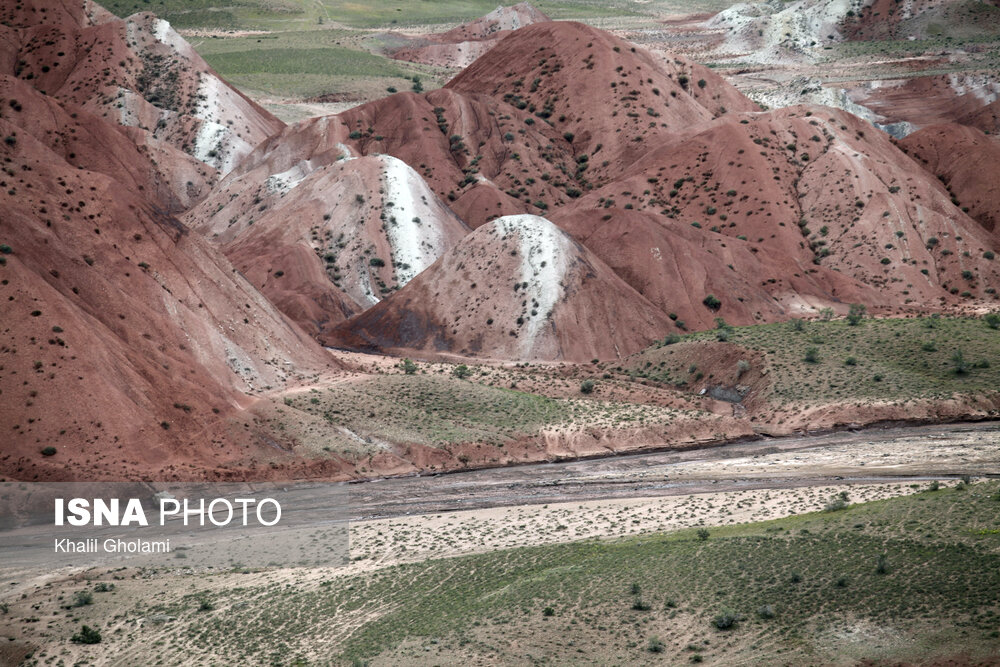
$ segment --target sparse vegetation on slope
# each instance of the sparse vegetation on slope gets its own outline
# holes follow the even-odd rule
[[[763,397],[775,404],[796,402],[810,405],[860,399],[893,401],[915,399],[946,399],[957,395],[990,392],[1000,387],[1000,337],[985,318],[928,317],[908,319],[866,319],[853,326],[846,320],[818,321],[793,320],[786,323],[731,328],[726,344],[733,355],[760,356],[767,372],[762,384]],[[713,331],[684,335],[674,344],[658,345],[635,356],[630,367],[634,375],[685,388],[698,388],[699,379],[709,384],[736,384],[730,374],[695,379],[698,369],[691,370],[691,360],[710,352],[704,345],[717,337]],[[961,352],[963,372],[956,372],[955,354]]]

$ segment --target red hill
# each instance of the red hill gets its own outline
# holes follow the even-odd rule
[[[477,229],[399,292],[338,327],[335,333],[341,344],[361,349],[384,351],[415,350],[431,356],[450,353],[503,359],[587,361],[593,358],[610,359],[628,356],[674,328],[669,319],[619,278],[593,254],[546,219],[529,215],[503,217]]]

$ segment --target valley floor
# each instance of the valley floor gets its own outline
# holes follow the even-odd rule
[[[1000,474],[1000,425],[986,423],[849,433],[737,445],[696,452],[652,454],[351,485],[354,517],[351,527],[351,564],[340,569],[288,568],[210,574],[177,568],[41,573],[5,590],[6,656],[34,651],[26,664],[201,664],[410,664],[674,664],[691,661],[719,664],[887,664],[958,656],[972,664],[989,664],[1000,653],[998,602],[1000,488],[990,478]],[[67,641],[83,623],[99,627],[104,640],[89,647]],[[76,591],[101,589],[100,581],[114,589],[93,594],[93,605],[71,606]],[[728,609],[740,620],[728,631],[712,625]]]

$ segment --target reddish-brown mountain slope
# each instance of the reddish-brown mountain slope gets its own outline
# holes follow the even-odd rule
[[[954,123],[972,126],[989,133],[1000,133],[1000,103],[996,100],[1000,91],[1000,76],[992,72],[978,72],[930,76],[922,76],[896,80],[866,82],[855,85],[841,84],[848,89],[851,100],[872,110],[884,118],[886,123],[908,122],[917,129],[935,124]]]
[[[699,228],[701,232],[746,241],[771,270],[750,280],[783,284],[806,267],[815,284],[826,285],[822,293],[844,299],[864,297],[869,306],[883,303],[938,305],[952,293],[990,300],[1000,283],[997,264],[982,257],[985,251],[997,251],[995,239],[950,202],[950,197],[937,180],[918,168],[882,133],[847,112],[821,107],[792,107],[762,114],[733,115],[721,118],[692,135],[663,144],[636,163],[627,176],[584,196],[574,207],[612,214],[623,208],[659,214]],[[853,286],[828,273],[823,276],[823,266],[855,280]],[[880,298],[856,283],[879,289]]]
[[[533,113],[538,122],[548,122],[571,143],[575,155],[589,157],[588,181],[604,183],[665,138],[729,111],[754,111],[757,106],[707,68],[681,58],[665,60],[601,30],[573,22],[547,22],[518,29],[448,83],[446,88],[465,93],[483,93]]]
[[[258,143],[284,126],[279,120],[221,80],[207,64],[167,23],[147,13],[118,20],[92,8],[86,11],[20,12],[21,21],[9,21],[0,41],[0,73],[20,78],[48,95],[79,106],[119,124],[135,128],[129,135],[135,143],[157,153],[170,171],[185,161],[170,148],[182,151],[204,163],[196,174],[179,174],[168,205],[177,210],[188,207],[206,192],[219,173],[227,173]]]
[[[331,163],[347,151],[357,155],[389,154],[412,166],[471,228],[499,216],[523,212],[540,212],[578,197],[577,165],[567,141],[555,130],[543,122],[527,124],[532,115],[481,95],[461,94],[445,89],[422,95],[401,93],[355,108],[334,117],[316,118],[291,126],[262,143],[235,172],[250,173],[266,163],[268,174],[281,173],[306,160],[316,165]]]
[[[986,135],[972,127],[949,124],[931,126],[914,133],[899,142],[899,146],[933,175],[937,176],[954,197],[954,201],[965,210],[987,230],[1000,234],[1000,145],[1000,138]]]
[[[798,316],[814,314],[826,306],[845,313],[849,303],[860,302],[875,306],[886,306],[890,303],[874,290],[838,273],[814,266],[811,261],[758,247],[750,242],[704,231],[654,212],[620,209],[589,209],[581,207],[564,209],[554,214],[553,220],[596,255],[627,283],[663,312],[671,315],[680,331],[710,328],[718,316],[733,324],[749,324],[782,320]],[[714,306],[710,296],[719,300]]]
[[[66,158],[66,135],[81,135],[83,152],[96,150],[89,142],[101,137],[113,149],[117,130],[101,130],[99,121],[81,112],[59,132],[44,123],[46,115],[65,120],[54,101],[23,95],[14,107],[5,102],[0,128],[4,173],[0,175],[0,219],[2,318],[0,353],[0,426],[6,435],[0,459],[0,475],[29,479],[76,474],[106,478],[226,475],[225,469],[250,469],[255,457],[268,458],[274,450],[244,410],[251,402],[250,393],[329,368],[332,361],[306,334],[288,321],[207,242],[142,197],[136,182],[152,171],[133,145],[121,146],[120,164],[95,157]],[[39,450],[54,445],[56,456],[41,457]],[[124,176],[131,164],[136,181]]]
[[[134,129],[111,124],[72,104],[61,104],[56,100],[40,93],[25,82],[6,75],[0,75],[0,116],[6,116],[17,122],[19,128],[42,142],[73,166],[104,174],[167,209],[179,208],[182,204],[175,195],[186,190],[184,183],[198,181],[206,166],[194,158],[161,142],[137,136]]]
[[[341,344],[362,349],[386,351],[414,350],[431,355],[449,353],[505,359],[587,361],[594,358],[615,359],[636,351],[675,328],[667,317],[620,279],[594,255],[546,219],[530,215],[507,216],[481,226],[399,292],[338,327],[334,335]]]
[[[390,56],[396,59],[447,67],[466,67],[486,52],[510,32],[530,24],[551,21],[546,15],[526,2],[507,7],[501,6],[484,16],[443,33],[412,41],[405,46],[393,50]]]
[[[322,336],[328,328],[365,309],[407,283],[468,233],[468,228],[434,194],[419,175],[399,159],[384,155],[352,159],[345,146],[341,158],[326,164],[305,160],[280,173],[271,174],[265,162],[246,174],[230,175],[210,196],[184,218],[188,225],[220,242],[226,255],[268,298],[314,336]]]

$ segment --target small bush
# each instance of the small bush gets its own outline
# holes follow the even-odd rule
[[[705,528],[700,528],[697,532],[697,536],[700,541],[707,541],[710,536],[710,531]]]
[[[72,607],[81,607],[93,604],[93,594],[89,591],[78,591],[74,594]]]
[[[555,615],[555,611],[553,607],[549,606],[548,606],[543,609],[543,616],[547,617],[551,617]]]
[[[86,625],[83,625],[79,633],[76,633],[71,636],[71,640],[73,643],[86,644],[97,644],[101,642],[101,636],[99,631]]]
[[[866,314],[866,307],[862,304],[850,304],[849,311],[847,318],[848,325],[854,326],[858,325],[864,318]]]
[[[959,349],[954,352],[952,356],[952,366],[953,372],[957,375],[963,375],[968,373],[969,369],[969,363],[965,360],[963,352]]]
[[[983,318],[987,325],[992,329],[1000,329],[1000,313],[994,313],[985,314]]]
[[[54,456],[57,452],[56,448],[52,446],[46,446],[39,451],[44,456],[48,457],[50,456]]]
[[[742,616],[731,610],[724,610],[712,619],[712,623],[718,630],[729,630],[735,628],[742,619]]]
[[[824,507],[824,512],[834,512],[847,509],[849,505],[845,498],[837,497],[828,502]]]
[[[769,605],[764,605],[758,608],[757,612],[760,617],[764,619],[771,619],[776,616],[776,612],[773,606],[768,604]]]
[[[402,365],[405,374],[412,375],[416,373],[417,369],[417,365],[410,359],[407,358],[403,360]]]
[[[649,611],[652,607],[647,603],[640,597],[636,597],[634,600],[631,609],[638,611]]]
[[[595,383],[592,379],[587,379],[582,382],[580,388],[581,393],[586,394],[591,394],[595,387]]]
[[[805,353],[804,361],[811,363],[818,363],[819,359],[819,352],[817,347],[808,347]]]
[[[708,294],[703,300],[703,304],[710,309],[717,310],[721,307],[722,303],[718,298],[711,294]]]
[[[647,650],[653,653],[660,653],[664,652],[666,647],[664,642],[657,637],[658,636],[654,636],[649,639],[647,646]]]
[[[469,377],[472,373],[471,369],[465,364],[461,364],[452,369],[452,375],[459,379],[464,379]]]
[[[886,554],[882,554],[877,558],[876,569],[876,573],[883,575],[888,573],[889,569],[887,558]]]

